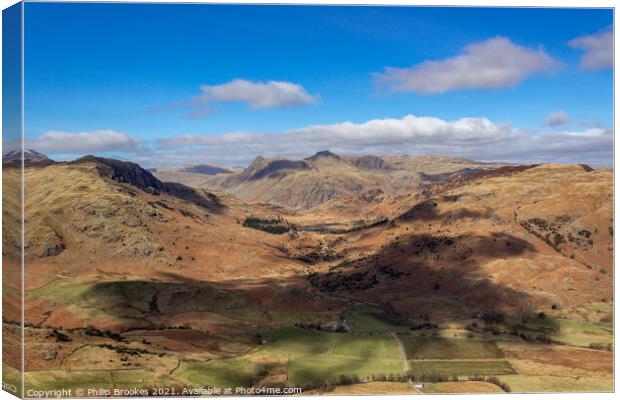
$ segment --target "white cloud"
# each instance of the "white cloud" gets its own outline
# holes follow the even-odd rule
[[[506,125],[496,124],[485,118],[464,118],[454,121],[446,121],[438,118],[407,115],[400,119],[375,119],[360,124],[347,122],[325,125],[315,125],[292,130],[280,134],[274,133],[256,133],[238,132],[214,136],[184,135],[156,141],[161,148],[171,149],[176,148],[200,147],[217,151],[223,147],[236,146],[235,155],[240,155],[247,146],[255,155],[266,152],[273,152],[305,154],[315,148],[337,148],[346,151],[355,151],[374,146],[386,146],[413,143],[418,146],[422,145],[437,146],[444,142],[459,145],[475,143],[491,143],[516,137],[522,134]]]
[[[178,165],[209,162],[230,165],[245,165],[258,155],[270,157],[281,155],[290,158],[306,157],[318,151],[328,149],[339,154],[429,154],[458,156],[483,161],[530,162],[579,162],[597,165],[612,165],[613,133],[609,130],[597,128],[580,131],[567,131],[540,133],[523,131],[504,124],[495,123],[486,118],[463,118],[452,122],[437,118],[408,115],[398,119],[376,119],[361,123],[347,122],[333,124],[309,126],[281,133],[255,133],[241,132],[212,136],[186,135],[159,140],[156,144],[157,156],[147,155],[137,161],[153,166]]]
[[[408,91],[428,94],[443,93],[451,90],[468,89],[494,89],[515,86],[529,76],[534,74],[553,69],[556,63],[548,54],[541,49],[535,50],[514,44],[510,39],[503,37],[495,37],[485,41],[469,44],[459,55],[439,61],[426,61],[408,68],[400,68],[386,67],[384,72],[375,74],[376,82],[387,87],[393,91]]]
[[[555,135],[565,135],[569,137],[575,137],[596,138],[607,137],[611,132],[610,130],[602,128],[589,128],[591,129],[586,129],[582,131],[572,131],[556,132]]]
[[[567,124],[570,120],[570,116],[566,112],[562,111],[558,111],[550,113],[545,121],[545,125],[550,126],[558,126]]]
[[[399,143],[415,141],[419,143],[435,143],[443,141],[448,141],[455,143],[490,141],[517,136],[518,132],[505,125],[498,125],[485,118],[463,118],[452,122],[432,117],[417,117],[410,114],[400,119],[374,119],[361,124],[346,122],[329,125],[315,125],[291,131],[286,134],[291,137],[301,138],[311,141],[321,141],[327,144],[336,144],[347,141],[363,145],[369,145],[391,143]]]
[[[574,39],[569,42],[570,46],[584,51],[580,61],[580,68],[588,70],[599,70],[613,67],[613,33],[611,29],[604,30],[606,31],[591,35],[585,35]]]
[[[132,152],[138,149],[137,142],[125,133],[112,130],[96,130],[98,131],[81,132],[46,131],[43,135],[36,139],[26,141],[26,148],[32,148],[45,153],[82,154],[100,152]]]
[[[202,93],[196,100],[202,103],[221,102],[240,102],[247,103],[251,109],[256,110],[307,105],[315,103],[318,98],[309,94],[301,85],[294,83],[281,81],[254,82],[241,79],[235,79],[231,81],[220,85],[202,85],[200,89]]]

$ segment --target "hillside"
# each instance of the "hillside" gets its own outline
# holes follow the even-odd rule
[[[489,164],[449,157],[423,156],[340,156],[328,151],[321,151],[310,157],[300,160],[290,160],[282,158],[267,159],[259,156],[244,170],[233,174],[223,173],[212,176],[197,176],[186,168],[178,169],[158,169],[155,174],[162,180],[175,181],[192,186],[228,192],[244,201],[270,203],[297,209],[308,209],[329,201],[349,197],[357,198],[367,193],[376,193],[389,196],[401,195],[419,190],[427,185],[458,176],[495,168],[502,164]]]
[[[612,300],[613,234],[611,175],[610,171],[589,171],[580,166],[541,165],[518,172],[478,177],[455,185],[445,185],[418,197],[418,203],[393,219],[388,227],[355,234],[334,248],[335,253],[347,251],[334,268],[327,268],[324,275],[317,275],[315,285],[325,291],[351,291],[351,295],[391,303],[403,312],[415,312],[417,305],[408,301],[406,294],[415,286],[415,297],[438,296],[482,308],[489,307],[532,310],[539,309],[550,315],[579,315],[583,318],[596,320],[602,316],[590,312],[587,304]],[[379,250],[368,253],[367,248],[379,245]],[[433,312],[442,316],[445,311],[435,307]]]
[[[321,153],[301,161],[259,159],[243,171],[226,176],[241,187],[288,180],[341,179],[334,171],[370,181],[372,174],[403,174],[407,168],[432,176],[421,183],[421,189],[392,197],[384,192],[363,192],[361,198],[353,189],[310,210],[291,210],[274,204],[249,204],[230,194],[163,181],[140,165],[89,156],[68,163],[29,166],[26,170],[26,380],[36,388],[53,382],[104,382],[114,386],[123,381],[131,387],[158,381],[163,385],[293,385],[323,391],[326,381],[337,385],[355,382],[357,376],[360,393],[382,383],[392,373],[393,379],[406,381],[414,373],[419,378],[457,376],[468,382],[454,382],[451,390],[548,390],[537,382],[567,382],[580,389],[609,390],[613,308],[612,172],[579,166],[553,164],[494,168],[445,157],[360,157],[360,159]],[[5,201],[3,245],[5,266],[18,266],[18,233],[15,229],[6,229],[11,221],[17,221],[18,205]],[[5,278],[5,339],[17,332],[19,280]],[[19,170],[9,166],[4,169],[5,188],[13,187]],[[501,380],[476,384],[467,377],[486,374]],[[355,201],[348,208],[337,204],[355,193]],[[396,175],[375,175],[393,183]]]

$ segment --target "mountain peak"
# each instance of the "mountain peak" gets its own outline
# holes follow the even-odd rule
[[[262,156],[260,155],[256,157],[255,158],[252,162],[251,165],[256,164],[262,163],[266,159]]]
[[[339,160],[342,158],[328,150],[324,150],[318,152],[312,156],[305,159],[305,160],[310,161],[314,161],[318,160],[322,158],[330,158]]]
[[[47,164],[55,162],[45,155],[32,149],[25,149],[23,152],[24,163],[29,164]],[[21,150],[13,150],[3,155],[2,159],[3,163],[8,163],[19,162],[21,159]]]

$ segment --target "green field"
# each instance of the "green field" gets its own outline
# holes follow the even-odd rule
[[[503,353],[494,342],[481,340],[469,339],[437,337],[403,336],[401,339],[404,345],[408,358],[416,360],[421,359],[492,359],[503,358]]]
[[[29,389],[40,389],[51,390],[70,389],[74,390],[77,389],[100,388],[110,389],[112,385],[110,378],[110,374],[106,372],[89,372],[57,370],[48,370],[44,371],[31,371],[25,373],[25,392]]]
[[[286,327],[273,331],[265,332],[261,335],[267,342],[260,350],[285,354],[297,353],[303,355],[309,355],[330,354],[336,356],[351,357],[361,359],[373,358],[378,359],[400,359],[400,355],[398,345],[394,338],[390,336],[364,335],[353,335],[341,333],[317,332],[295,327]]]
[[[385,311],[379,308],[365,305],[358,305],[345,311],[344,316],[349,324],[352,332],[355,333],[366,333],[370,332],[377,333],[400,332],[406,332],[410,331],[410,328],[391,316]]]
[[[613,343],[613,327],[611,324],[591,323],[582,321],[568,320],[557,320],[559,323],[559,331],[555,334],[550,335],[552,339],[571,345],[587,347],[590,343]]]
[[[492,375],[514,374],[515,372],[509,362],[504,360],[496,361],[465,361],[461,360],[457,361],[432,361],[416,360],[410,362],[410,372],[413,376],[418,377],[433,375],[439,375],[448,377],[455,376]]]
[[[316,382],[337,381],[341,375],[352,377],[356,376],[363,380],[382,375],[403,374],[403,364],[397,341],[390,335],[357,335],[312,331],[296,327],[284,327],[276,330],[263,332],[261,337],[266,341],[253,352],[260,359],[280,360],[286,371],[287,383],[293,386],[305,386]],[[416,360],[410,361],[410,372],[415,376],[433,375],[452,376],[490,375],[515,374],[508,360],[478,360],[485,359],[501,358],[503,354],[496,344],[479,340],[405,336],[401,338],[409,354],[415,354],[412,358],[445,359],[445,361]],[[248,360],[214,360],[204,363],[183,363],[175,375],[185,380],[196,383],[230,386],[241,386],[250,384],[259,367]],[[454,361],[451,359],[466,359],[468,358],[477,360]]]
[[[378,374],[403,373],[403,368],[398,345],[394,338],[390,336],[363,335],[359,336],[339,333],[316,332],[294,327],[289,327],[262,333],[267,343],[259,347],[260,352],[267,355],[273,355],[286,358],[288,366],[288,384],[302,386],[318,380],[335,380],[341,375],[352,376],[356,375],[363,379]]]
[[[377,374],[399,374],[403,372],[403,366],[397,342],[390,336],[357,336],[340,333],[316,332],[296,327],[284,327],[276,330],[264,332],[260,335],[267,343],[261,345],[246,357],[226,359],[216,359],[205,362],[182,362],[180,367],[174,373],[175,378],[198,385],[208,385],[222,387],[250,386],[260,379],[259,372],[267,367],[255,360],[274,360],[286,371],[287,384],[294,386],[305,386],[318,381],[337,381],[342,374],[349,377],[357,376],[365,379]]]
[[[199,386],[224,387],[244,387],[251,386],[259,370],[259,365],[240,358],[230,358],[226,359],[216,359],[205,362],[182,362],[179,368],[174,372],[173,377]]]
[[[552,339],[556,341],[575,346],[587,347],[592,343],[613,343],[613,327],[611,323],[595,323],[575,320],[546,318],[544,319],[533,318],[525,323],[515,325],[519,333],[523,333],[528,336],[534,338],[538,335],[544,332]]]
[[[401,359],[400,353],[396,341],[392,337],[386,336],[358,336],[333,334],[330,338],[333,344],[332,354],[337,355],[362,359]]]
[[[330,343],[328,339],[334,334],[316,332],[296,327],[283,327],[276,330],[263,332],[262,336],[267,343],[259,348],[265,351],[288,354],[289,353],[313,354],[326,353],[330,348]]]
[[[330,355],[323,355],[313,356],[307,355],[305,356],[300,356],[291,359],[288,371],[288,384],[294,386],[302,386],[318,381],[336,381],[340,375],[344,375],[348,377],[356,376],[362,379],[366,379],[378,374],[403,374],[402,364],[401,360],[372,358],[363,359],[347,357],[341,357]]]

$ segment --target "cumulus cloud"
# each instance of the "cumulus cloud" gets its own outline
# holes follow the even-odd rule
[[[300,85],[295,83],[280,81],[254,82],[242,79],[234,79],[233,81],[218,85],[202,85],[200,89],[202,93],[196,100],[202,103],[221,102],[238,102],[247,103],[252,110],[258,110],[276,108],[300,106],[312,104],[317,101],[317,97],[311,95]]]
[[[296,158],[306,157],[318,151],[328,149],[339,154],[429,154],[459,156],[481,161],[530,162],[580,162],[607,166],[612,164],[613,134],[610,130],[595,128],[582,131],[565,131],[540,133],[523,131],[504,124],[496,123],[486,118],[464,118],[452,121],[431,117],[407,115],[399,119],[390,118],[376,119],[361,123],[348,122],[310,126],[279,133],[259,133],[239,132],[213,136],[185,135],[158,140],[155,147],[163,150],[157,153],[156,160],[159,166],[209,162],[230,165],[247,165],[256,155]],[[152,155],[143,158],[140,162],[152,162]]]
[[[549,114],[545,121],[545,125],[553,127],[554,126],[558,126],[567,124],[570,120],[570,116],[566,112],[562,111],[557,111]]]
[[[611,29],[606,29],[605,31],[591,35],[585,35],[574,39],[569,42],[570,46],[577,49],[583,50],[584,53],[581,58],[580,63],[580,68],[587,70],[599,70],[613,67],[613,33]]]
[[[448,141],[455,144],[460,143],[487,142],[518,136],[518,132],[503,124],[496,124],[485,118],[463,118],[452,122],[432,117],[417,117],[410,114],[400,119],[376,119],[360,124],[346,122],[329,125],[315,125],[291,131],[286,135],[292,137],[312,141],[318,140],[328,144],[336,145],[346,142],[352,142],[363,146],[393,143],[405,143],[414,141],[419,144],[434,143]]]
[[[50,153],[75,154],[81,154],[101,152],[132,152],[137,150],[138,146],[135,140],[125,133],[112,130],[95,130],[97,131],[80,132],[48,131],[38,138],[25,141],[26,148],[32,148],[38,151]]]
[[[249,154],[253,156],[260,154],[281,154],[301,156],[317,149],[329,148],[347,152],[356,152],[371,149],[381,149],[381,151],[393,151],[388,148],[400,149],[400,145],[439,147],[444,143],[453,146],[470,145],[476,143],[490,144],[522,135],[522,133],[504,124],[496,124],[485,118],[464,118],[454,121],[447,121],[432,117],[421,117],[407,115],[400,119],[376,119],[361,123],[346,122],[324,125],[314,125],[292,130],[282,133],[256,133],[240,132],[214,136],[186,135],[157,140],[158,147],[169,149],[196,148],[217,153],[224,152],[233,157],[243,157]]]
[[[434,61],[426,61],[408,68],[400,68],[386,67],[384,72],[375,74],[375,79],[378,84],[386,87],[393,91],[414,92],[429,94],[443,93],[451,90],[468,89],[494,89],[514,86],[525,80],[528,76],[553,69],[556,63],[543,49],[532,49],[515,44],[510,39],[503,37],[495,37],[482,42],[473,43],[465,47],[459,55],[442,60]]]
[[[27,141],[26,146],[45,153],[57,159],[58,154],[80,156],[89,153],[97,154],[106,153],[111,157],[127,159],[138,163],[145,167],[166,167],[202,163],[212,163],[230,166],[247,165],[258,155],[269,157],[280,156],[297,159],[303,158],[325,149],[341,154],[403,155],[430,154],[463,157],[479,161],[496,161],[526,163],[551,162],[587,163],[596,166],[611,166],[613,162],[613,130],[594,126],[583,130],[566,130],[533,132],[520,129],[482,117],[469,117],[450,121],[428,116],[405,115],[401,118],[382,118],[359,123],[348,121],[339,123],[307,126],[282,132],[234,132],[217,135],[205,135],[187,134],[158,139],[148,143],[138,143],[125,133],[108,130],[75,133],[51,131],[36,139]]]

